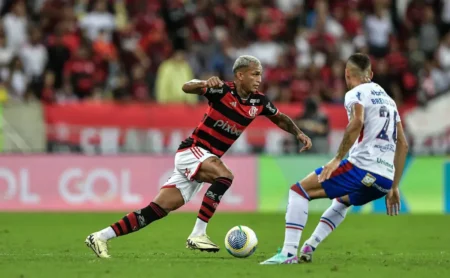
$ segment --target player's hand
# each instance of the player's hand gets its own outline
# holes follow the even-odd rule
[[[206,81],[208,89],[209,88],[218,88],[222,87],[224,83],[219,78],[215,76],[214,76],[210,78]]]
[[[387,194],[385,198],[386,207],[387,213],[387,215],[393,216],[398,215],[398,214],[400,210],[400,194],[398,188],[392,188]]]
[[[321,183],[330,178],[331,174],[338,168],[340,164],[340,160],[333,158],[331,161],[324,166],[322,171],[318,178],[319,183]]]
[[[308,150],[312,147],[312,143],[310,138],[306,135],[303,133],[301,133],[297,135],[297,140],[298,140],[305,145],[301,148],[300,152],[302,152]]]

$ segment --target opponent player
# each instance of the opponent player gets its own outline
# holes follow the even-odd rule
[[[128,214],[119,221],[100,231],[90,234],[86,239],[85,243],[101,258],[108,258],[107,241],[118,236],[122,236],[141,229],[153,222],[167,216],[169,212],[176,210],[191,200],[202,187],[204,182],[211,184],[204,196],[194,228],[186,243],[186,248],[212,252],[217,252],[220,248],[210,240],[206,233],[207,224],[216,211],[222,197],[233,182],[234,177],[231,171],[220,159],[253,120],[260,115],[266,116],[280,128],[296,136],[304,145],[301,151],[310,149],[312,144],[310,139],[301,131],[289,117],[279,111],[258,89],[261,82],[262,68],[260,61],[256,58],[251,56],[241,56],[234,63],[233,70],[235,77],[234,82],[224,82],[215,76],[206,81],[198,80],[189,81],[183,85],[183,91],[190,94],[204,95],[209,101],[209,107],[200,123],[189,138],[182,142],[175,156],[175,168],[173,174],[150,204],[146,207]]]
[[[336,156],[325,166],[317,169],[301,181],[291,186],[289,193],[289,201],[286,214],[285,239],[283,249],[276,255],[260,264],[292,264],[300,261],[311,262],[313,253],[317,246],[322,241],[343,221],[350,205],[360,206],[386,195],[386,206],[388,215],[397,215],[400,208],[400,200],[398,186],[402,174],[408,148],[395,102],[388,96],[383,88],[370,81],[373,77],[369,56],[362,54],[353,54],[346,63],[345,76],[346,82],[349,89],[345,97],[345,107],[347,111],[349,122]],[[297,256],[299,242],[308,217],[308,206],[310,199],[327,198],[333,199],[332,204],[325,212],[311,238],[306,241],[301,249],[300,260]],[[343,159],[350,149],[349,159]]]

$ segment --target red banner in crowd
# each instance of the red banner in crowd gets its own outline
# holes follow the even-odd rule
[[[75,145],[83,145],[87,148],[100,146],[100,148],[113,150],[119,148],[131,140],[142,142],[137,144],[143,145],[142,140],[149,140],[148,145],[156,146],[162,145],[156,149],[173,150],[184,139],[189,136],[202,119],[207,108],[206,104],[192,106],[188,105],[129,104],[101,103],[79,103],[81,104],[49,105],[45,106],[45,116],[49,142],[63,142]],[[277,136],[286,136],[285,132],[280,130],[265,117],[258,117],[247,129],[242,139],[243,145],[264,146],[268,140],[276,140]],[[336,130],[343,130],[348,122],[345,110],[342,105],[324,105],[321,110],[329,117],[331,129]],[[302,114],[303,107],[298,104],[292,105],[276,105],[282,112],[294,118]],[[139,133],[133,135],[135,131]]]
[[[47,125],[47,138],[50,145],[65,145],[74,146],[86,153],[117,153],[123,150],[127,152],[149,152],[156,153],[173,152],[183,140],[189,136],[202,119],[207,108],[207,104],[194,105],[125,104],[86,102],[85,103],[50,105],[45,106],[45,118]],[[247,129],[229,152],[236,151],[246,153],[251,152],[253,147],[257,147],[271,153],[278,153],[282,152],[284,138],[290,136],[264,117],[258,117]],[[330,150],[334,151],[338,146],[345,128],[348,122],[345,108],[341,105],[321,105],[321,111],[328,116],[331,132],[329,138]],[[279,110],[294,118],[302,115],[303,107],[299,104],[277,104]],[[405,108],[400,110],[400,115],[405,109]]]
[[[0,194],[2,198],[0,202],[0,211],[130,211],[145,207],[156,195],[163,184],[168,180],[174,169],[173,156],[116,156],[110,157],[96,156],[55,155],[57,156],[0,156]],[[256,172],[256,162],[254,157],[224,157],[224,161],[232,170],[236,177],[233,183],[238,186],[233,186],[221,200],[220,211],[255,211],[257,207]],[[198,211],[204,194],[208,186],[206,183],[203,189],[180,211]]]
[[[91,126],[95,127],[114,126],[125,128],[133,127],[140,128],[189,128],[194,129],[202,119],[207,108],[207,104],[197,105],[171,105],[149,104],[126,104],[106,103],[87,102],[76,104],[48,105],[45,108],[46,118],[47,122],[52,124],[61,123],[67,123],[71,125],[82,126]],[[344,129],[347,124],[347,117],[345,109],[342,105],[323,105],[320,110],[329,117],[331,127],[334,129]],[[300,116],[303,111],[301,104],[281,104],[277,105],[280,111],[292,117]],[[273,124],[262,117],[258,117],[250,126],[247,130],[257,129],[274,128]]]

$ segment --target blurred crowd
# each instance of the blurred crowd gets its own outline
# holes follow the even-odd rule
[[[424,103],[429,99],[448,91],[450,84],[450,0],[409,0],[401,1],[377,0],[110,0],[0,0],[1,16],[0,41],[0,102],[38,98],[45,102],[70,102],[86,100],[149,101],[163,103],[195,103],[202,100],[195,96],[183,94],[180,89],[183,83],[193,78],[205,79],[214,74],[228,80],[233,78],[231,70],[234,59],[243,54],[255,55],[264,65],[264,84],[262,89],[271,99],[281,102],[302,102],[309,99],[331,103],[342,103],[346,88],[343,76],[346,59],[355,51],[367,53],[373,58],[374,81],[383,86],[398,103]]]

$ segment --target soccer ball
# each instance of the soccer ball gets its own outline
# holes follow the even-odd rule
[[[236,226],[231,229],[227,232],[225,239],[225,246],[227,250],[231,255],[235,257],[242,258],[248,257],[254,253],[257,247],[258,240],[254,231],[246,226]]]

